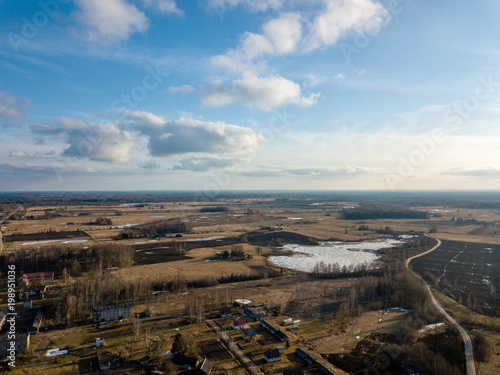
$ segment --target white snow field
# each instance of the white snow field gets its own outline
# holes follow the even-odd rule
[[[283,247],[284,250],[289,250],[295,253],[293,256],[272,256],[268,259],[278,266],[308,272],[312,272],[315,265],[321,262],[328,264],[337,263],[340,267],[353,265],[356,266],[366,263],[371,264],[378,258],[376,251],[384,248],[390,248],[403,243],[403,241],[392,239],[385,239],[383,240],[364,242],[323,242],[316,246],[290,244]]]

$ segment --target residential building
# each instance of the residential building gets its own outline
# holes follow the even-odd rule
[[[266,351],[264,354],[264,358],[267,362],[271,362],[280,361],[281,359],[280,353],[278,349],[273,349]]]
[[[265,320],[261,320],[261,323],[263,327],[264,327],[273,334],[276,338],[282,342],[284,342],[288,340],[289,339],[287,335],[281,331],[281,330],[274,326],[272,324]]]
[[[125,319],[130,317],[130,304],[118,304],[114,305],[110,305],[98,306],[94,308],[93,315],[93,321],[95,322],[115,320],[121,319]]]
[[[323,374],[326,375],[336,375],[336,373],[325,365],[318,361],[314,356],[309,353],[304,349],[300,348],[299,347],[296,351],[297,355],[307,362],[308,363],[313,366]]]
[[[244,329],[245,327],[245,320],[241,317],[237,319],[236,319],[231,322],[231,325],[233,329]]]
[[[252,319],[257,321],[260,320],[261,320],[261,315],[257,312],[247,307],[247,308],[244,309],[244,314]]]
[[[17,354],[22,353],[26,353],[29,348],[30,342],[30,334],[29,333],[25,334],[16,334],[15,340],[10,339],[6,333],[0,339],[0,356],[4,357],[10,354],[8,352],[9,350],[11,341],[15,341],[14,342],[15,349]]]
[[[195,368],[194,375],[208,375],[211,373],[212,369],[212,365],[210,361],[206,358]]]
[[[251,327],[249,328],[244,328],[242,333],[245,341],[249,341],[256,336],[256,332],[255,328]]]
[[[220,317],[232,317],[232,312],[230,308],[228,307],[224,307],[220,309],[219,308],[219,313]]]
[[[175,353],[171,361],[179,367],[184,369],[191,370],[195,368],[198,364],[199,360],[195,357],[190,357],[180,353]]]

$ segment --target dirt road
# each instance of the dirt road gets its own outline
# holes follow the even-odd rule
[[[217,324],[213,320],[205,319],[206,323],[222,338],[223,342],[227,342],[232,352],[238,359],[247,369],[252,375],[263,375],[263,374],[256,365],[252,362],[250,358],[243,353],[236,345],[232,340],[227,333],[223,332]]]
[[[442,307],[435,298],[432,293],[432,291],[428,283],[426,283],[424,279],[414,272],[409,268],[409,263],[414,259],[425,255],[430,253],[436,249],[441,245],[441,241],[435,238],[438,242],[434,247],[429,250],[425,252],[407,259],[405,263],[406,268],[416,276],[420,278],[425,284],[428,292],[431,298],[432,302],[437,309],[451,325],[455,327],[460,333],[464,342],[464,346],[466,359],[466,371],[467,375],[476,375],[476,372],[474,358],[472,342],[470,337],[464,328],[451,317]]]

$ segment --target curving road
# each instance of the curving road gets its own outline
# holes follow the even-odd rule
[[[464,346],[466,359],[466,371],[467,375],[476,375],[476,371],[475,366],[472,341],[470,337],[464,328],[458,323],[446,312],[435,298],[432,293],[431,289],[428,283],[420,276],[409,268],[409,263],[414,259],[428,254],[436,249],[441,245],[441,241],[437,238],[431,237],[438,241],[436,245],[429,250],[425,252],[409,258],[405,262],[405,267],[413,274],[424,282],[432,302],[437,309],[449,323],[457,329],[460,333],[464,342]]]

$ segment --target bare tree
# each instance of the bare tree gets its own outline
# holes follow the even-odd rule
[[[132,327],[134,335],[134,340],[137,342],[139,338],[141,331],[141,323],[140,319],[136,318],[135,317]]]

